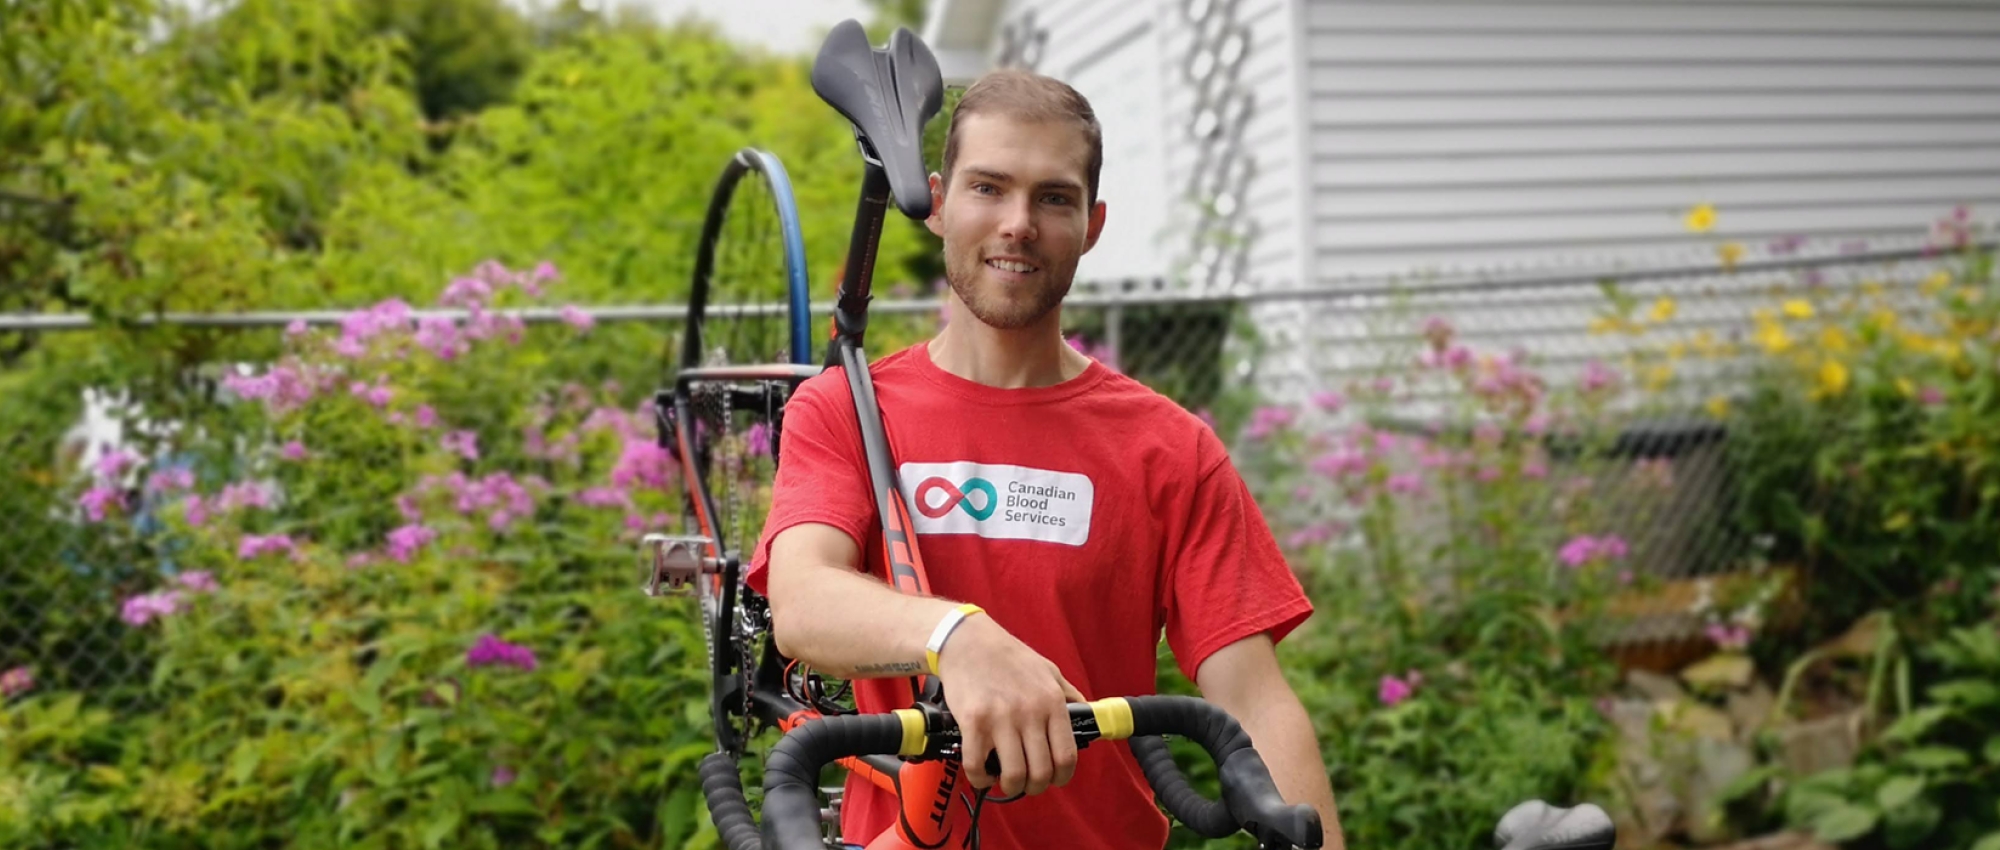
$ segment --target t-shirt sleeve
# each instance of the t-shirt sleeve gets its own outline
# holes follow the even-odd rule
[[[1171,535],[1163,597],[1167,639],[1182,673],[1193,682],[1202,663],[1213,653],[1243,638],[1266,632],[1276,644],[1312,614],[1312,605],[1288,565],[1248,487],[1225,455],[1210,466],[1195,485],[1187,511],[1179,516],[1180,533]]]
[[[866,463],[853,410],[846,394],[832,392],[832,387],[846,388],[840,374],[829,371],[808,381],[787,401],[778,445],[779,467],[773,483],[771,506],[745,578],[751,589],[765,594],[770,541],[783,530],[805,523],[819,523],[837,527],[851,536],[864,553],[876,515],[866,482]]]

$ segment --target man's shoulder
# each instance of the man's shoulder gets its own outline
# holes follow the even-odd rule
[[[1228,457],[1226,447],[1209,423],[1180,403],[1139,380],[1123,373],[1111,371],[1097,390],[1085,396],[1097,415],[1109,418],[1117,424],[1121,432],[1168,449],[1181,458],[1191,461],[1197,472],[1204,472]]]

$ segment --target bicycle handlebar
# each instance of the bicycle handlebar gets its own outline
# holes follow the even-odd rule
[[[1219,804],[1209,801],[1207,829],[1216,829],[1217,807],[1229,818],[1224,835],[1242,828],[1266,845],[1317,848],[1324,842],[1318,813],[1309,806],[1286,804],[1242,727],[1219,707],[1198,698],[1160,695],[1069,704],[1073,732],[1080,748],[1095,740],[1124,740],[1135,736],[1182,735],[1200,743],[1219,764],[1224,796]],[[842,757],[888,754],[910,757],[946,757],[961,742],[957,726],[948,713],[938,709],[904,709],[891,713],[817,718],[790,731],[766,758],[764,815],[761,846],[767,850],[823,850],[816,785],[822,766]],[[717,822],[732,850],[752,850],[749,816],[738,785],[731,801],[724,787]],[[725,760],[703,765],[705,791],[728,782],[735,765]]]

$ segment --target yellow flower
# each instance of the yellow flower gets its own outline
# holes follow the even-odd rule
[[[1652,305],[1648,315],[1649,319],[1656,323],[1666,322],[1672,318],[1677,311],[1677,305],[1673,298],[1663,296],[1655,301]]]
[[[1819,375],[1821,391],[1826,395],[1835,396],[1842,394],[1848,386],[1849,380],[1849,372],[1846,366],[1837,360],[1829,359],[1822,364]]]
[[[1774,354],[1781,353],[1789,349],[1793,343],[1792,339],[1782,326],[1772,322],[1760,322],[1754,336],[1755,340],[1768,352]]]
[[[1820,337],[1820,346],[1824,351],[1834,354],[1846,354],[1851,348],[1849,337],[1842,327],[1835,325],[1829,325],[1822,329]]]
[[[1922,285],[1921,290],[1925,295],[1934,295],[1948,287],[1952,280],[1950,273],[1944,270],[1940,270],[1933,273]]]
[[[1622,318],[1615,316],[1600,316],[1591,321],[1588,328],[1591,335],[1603,335],[1618,332],[1625,323]]]
[[[1671,363],[1662,362],[1652,365],[1645,370],[1643,380],[1647,391],[1657,392],[1673,379],[1675,369]]]
[[[1737,262],[1743,254],[1745,249],[1740,243],[1730,242],[1718,246],[1717,251],[1723,267],[1726,271],[1733,271]]]
[[[1693,208],[1686,214],[1685,225],[1690,230],[1698,233],[1710,231],[1715,224],[1716,214],[1715,208],[1711,204],[1703,203]]]
[[[1670,361],[1678,361],[1684,359],[1687,353],[1688,347],[1688,343],[1681,341],[1675,341],[1668,346],[1666,350],[1666,355]]]
[[[1723,419],[1727,417],[1729,410],[1729,401],[1726,396],[1718,394],[1710,397],[1705,404],[1705,408],[1710,415],[1718,419]]]
[[[1899,512],[1892,516],[1884,523],[1883,528],[1888,531],[1896,531],[1905,528],[1910,524],[1911,518],[1909,512]]]
[[[1810,303],[1802,299],[1791,299],[1784,302],[1782,309],[1786,316],[1797,319],[1810,319],[1814,314],[1814,310]]]
[[[1896,386],[1902,395],[1907,398],[1911,398],[1915,397],[1917,391],[1914,385],[1908,378],[1902,377],[1898,377],[1895,381]]]

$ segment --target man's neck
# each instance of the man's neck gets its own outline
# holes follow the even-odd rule
[[[926,346],[932,362],[946,372],[974,382],[1001,389],[1013,389],[1053,386],[1082,375],[1091,361],[1066,343],[1061,335],[1059,310],[1051,312],[1043,321],[1020,329],[1000,330],[977,320],[956,297],[950,295],[952,320]]]

